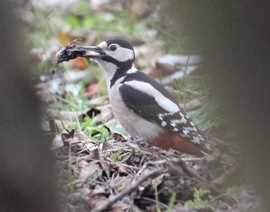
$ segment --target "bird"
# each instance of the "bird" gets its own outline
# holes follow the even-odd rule
[[[165,150],[172,149],[191,155],[200,156],[210,155],[212,151],[199,129],[186,113],[181,109],[173,96],[159,83],[143,72],[138,70],[134,65],[135,59],[135,54],[133,46],[127,40],[119,38],[113,38],[102,42],[96,46],[84,46],[83,48],[90,52],[88,57],[95,61],[103,71],[106,77],[106,81],[110,104],[113,112],[116,118],[122,126],[133,139],[142,139],[150,145],[158,147]]]

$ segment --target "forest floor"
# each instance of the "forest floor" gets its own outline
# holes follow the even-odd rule
[[[157,11],[158,4],[147,4],[147,1],[122,1],[118,0],[102,4],[95,1],[65,1],[65,5],[59,1],[41,1],[25,5],[20,5],[19,14],[29,30],[29,42],[33,47],[31,52],[32,60],[35,65],[34,76],[37,82],[37,94],[45,105],[43,127],[52,143],[52,150],[55,156],[61,188],[61,194],[65,211],[112,211],[116,212],[127,211],[178,211],[251,211],[256,209],[257,200],[249,186],[243,184],[243,177],[239,174],[235,158],[236,152],[231,149],[226,141],[230,137],[219,130],[221,125],[217,111],[217,104],[209,98],[211,94],[203,74],[200,57],[196,55],[185,54],[185,49],[181,48],[184,39],[175,40],[159,27],[161,16]],[[135,49],[137,67],[164,85],[174,96],[183,110],[185,110],[202,131],[214,151],[213,156],[202,158],[188,155],[172,150],[167,151],[152,147],[142,142],[133,141],[114,118],[108,99],[105,80],[103,74],[95,64],[85,59],[79,58],[55,66],[55,54],[65,45],[74,41],[83,45],[95,45],[102,41],[113,37],[122,37],[131,42]]]

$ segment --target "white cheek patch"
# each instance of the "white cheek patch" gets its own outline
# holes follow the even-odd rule
[[[117,60],[122,62],[125,61],[130,60],[134,60],[134,54],[132,50],[131,49],[123,48],[119,46],[118,47],[116,51],[108,52],[108,54]]]
[[[173,102],[169,99],[167,98],[161,93],[149,84],[145,82],[135,81],[130,81],[123,83],[130,86],[137,90],[138,90],[151,96],[154,97],[159,106],[163,108],[165,110],[171,113],[174,113],[179,111],[180,110],[178,105]]]

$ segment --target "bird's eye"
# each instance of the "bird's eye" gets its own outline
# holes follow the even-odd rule
[[[117,46],[115,45],[110,45],[109,48],[110,51],[115,51],[117,48]]]

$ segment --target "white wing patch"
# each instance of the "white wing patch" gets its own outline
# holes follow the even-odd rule
[[[173,102],[165,97],[160,93],[158,93],[162,95],[163,96],[159,96],[155,98],[155,99],[159,105],[160,106],[164,109],[169,112],[174,113],[179,111],[179,109],[178,105],[177,105]]]
[[[124,84],[132,87],[135,89],[147,94],[148,95],[152,96],[155,99],[159,106],[163,107],[162,108],[170,113],[174,113],[179,111],[180,110],[178,105],[173,102],[169,99],[167,98],[161,93],[152,86],[149,84],[145,82],[135,81],[136,80],[132,81],[124,82]]]

